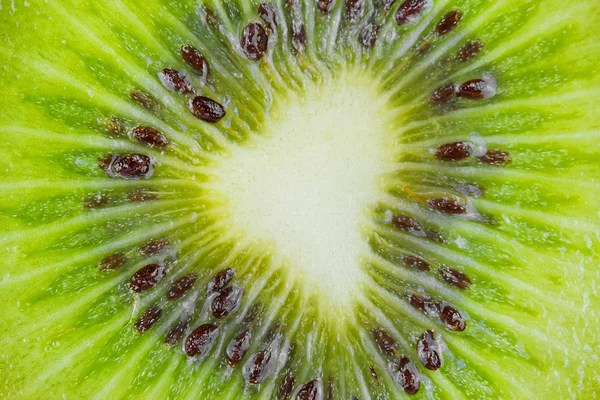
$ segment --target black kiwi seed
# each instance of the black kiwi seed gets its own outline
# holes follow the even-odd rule
[[[441,104],[446,103],[457,96],[458,87],[455,83],[450,83],[442,86],[434,91],[430,97],[429,101],[433,104]]]
[[[132,292],[136,293],[140,293],[145,292],[153,288],[164,278],[165,272],[165,268],[158,264],[150,264],[145,266],[132,275],[129,282],[129,287]]]
[[[194,89],[191,83],[184,73],[172,68],[164,68],[158,75],[161,82],[166,89],[182,94],[189,94],[194,93]]]
[[[125,255],[122,253],[116,253],[106,257],[99,262],[98,267],[101,272],[109,271],[117,269],[125,263],[126,259]]]
[[[471,156],[473,152],[472,145],[467,142],[460,141],[458,142],[448,143],[443,145],[438,148],[435,154],[435,159],[443,161],[457,161],[465,159]]]
[[[430,370],[438,370],[442,366],[442,362],[441,355],[439,351],[439,345],[436,340],[434,332],[431,330],[426,330],[420,337],[417,343],[417,351],[419,359],[426,368]]]
[[[211,349],[218,333],[218,326],[208,323],[200,326],[193,330],[185,340],[184,349],[185,353],[190,357],[195,357],[199,356],[202,358],[206,356]]]
[[[440,304],[432,299],[427,295],[423,295],[418,293],[412,292],[407,292],[408,301],[414,308],[418,309],[424,313],[428,315],[436,315],[440,313]]]
[[[194,285],[197,279],[197,274],[189,274],[180,278],[174,282],[167,292],[166,297],[169,301],[177,300],[184,296]]]
[[[189,323],[187,319],[180,321],[174,326],[170,329],[165,338],[165,344],[168,346],[174,346],[180,342],[185,332],[189,325]]]
[[[401,215],[397,215],[392,218],[392,223],[397,229],[405,231],[414,232],[423,232],[424,230],[423,226],[419,223],[413,218],[408,216]]]
[[[317,7],[321,13],[326,14],[330,13],[333,8],[335,5],[335,0],[316,0],[316,3]]]
[[[318,380],[314,380],[300,386],[295,398],[297,400],[319,400],[323,397],[319,390],[319,384]]]
[[[470,80],[461,84],[457,92],[457,96],[463,98],[473,100],[479,100],[487,98],[492,95],[487,93],[490,90],[488,82],[484,79],[478,79],[480,78]]]
[[[455,269],[449,268],[440,268],[440,274],[443,280],[449,284],[458,288],[463,289],[468,289],[472,283],[470,278],[465,274]]]
[[[153,97],[149,94],[139,89],[135,89],[130,92],[131,99],[144,108],[150,111],[156,112],[160,111],[160,106]]]
[[[203,121],[211,123],[215,123],[221,120],[225,116],[226,112],[225,107],[221,104],[207,97],[201,96],[197,96],[189,100],[188,107],[191,113],[197,118]]]
[[[446,197],[442,198],[437,198],[428,200],[428,204],[434,209],[448,215],[458,215],[466,213],[466,208],[457,200]]]
[[[373,48],[378,38],[379,32],[379,26],[374,23],[368,23],[362,30],[360,34],[360,41],[362,45],[366,48]]]
[[[392,356],[397,353],[397,344],[395,340],[385,330],[378,328],[372,331],[373,337],[375,341],[379,348],[384,354]]]
[[[480,40],[472,40],[467,42],[464,46],[459,49],[456,56],[456,59],[461,62],[465,62],[470,60],[479,54],[482,50],[484,46],[483,42]]]
[[[210,68],[207,60],[198,49],[190,45],[184,45],[180,48],[180,52],[183,59],[193,70],[203,76],[207,76],[210,72]]]
[[[235,271],[230,268],[225,268],[217,273],[209,282],[207,286],[206,294],[209,295],[212,293],[217,292],[221,290],[228,285],[235,275]]]
[[[97,159],[98,163],[98,167],[103,170],[108,171],[109,167],[113,160],[116,156],[112,154],[107,154],[107,155],[100,157]]]
[[[402,25],[407,23],[414,19],[421,13],[423,9],[426,5],[428,0],[405,0],[400,6],[396,14],[395,18],[397,25]]]
[[[365,8],[365,0],[346,0],[346,16],[349,22],[355,22],[362,18],[364,14]]]
[[[134,329],[140,334],[145,332],[148,330],[160,320],[162,315],[162,310],[156,306],[152,306],[136,321],[134,325]]]
[[[295,21],[292,24],[292,47],[295,54],[299,54],[304,52],[306,45],[306,31],[304,23],[299,22]]]
[[[295,377],[289,372],[283,379],[280,384],[277,393],[276,400],[285,400],[289,399],[294,387],[295,381]]]
[[[444,35],[454,30],[461,20],[463,15],[460,11],[452,10],[444,16],[438,24],[435,29],[436,33],[440,36]]]
[[[83,207],[87,209],[99,209],[104,207],[108,205],[111,201],[111,197],[100,193],[94,195],[86,198],[83,202]]]
[[[254,22],[247,25],[243,30],[241,38],[241,46],[247,58],[252,61],[257,61],[263,58],[266,53],[268,42],[268,36],[263,26],[259,23]]]
[[[247,377],[248,382],[252,384],[260,384],[266,380],[274,371],[269,367],[272,363],[273,352],[270,347],[262,350],[253,355],[249,362],[247,366],[248,370]]]
[[[227,363],[231,366],[236,366],[242,360],[250,346],[250,341],[252,336],[249,330],[245,330],[238,335],[238,336],[231,340],[226,349],[226,359]]]
[[[148,178],[153,168],[153,163],[150,157],[146,155],[134,153],[135,154],[124,154],[116,156],[112,161],[110,165],[110,168],[115,177],[120,177],[124,179],[139,179],[144,177]]]
[[[443,309],[440,314],[440,319],[449,330],[460,332],[466,330],[466,321],[459,311],[450,305],[446,305]]]
[[[219,28],[219,20],[215,12],[212,8],[208,7],[203,7],[202,9],[204,13],[206,20],[207,25],[211,28],[215,30]]]
[[[409,358],[405,356],[401,356],[400,358],[393,360],[389,368],[395,382],[399,383],[402,388],[407,394],[412,395],[416,394],[420,388],[420,379],[417,368]]]
[[[505,151],[501,150],[492,150],[487,152],[484,156],[480,157],[479,156],[479,160],[484,163],[492,165],[504,165],[511,164],[512,160],[509,153]]]
[[[169,240],[165,238],[158,239],[152,240],[146,243],[139,248],[140,254],[145,255],[152,255],[160,253],[170,248],[170,244]]]
[[[277,17],[273,5],[269,3],[264,2],[259,5],[258,9],[258,13],[261,18],[265,23],[265,25],[268,31],[274,32],[278,24]]]
[[[232,287],[227,287],[218,292],[217,296],[213,298],[211,305],[211,311],[214,317],[220,319],[224,318],[234,312],[239,308],[241,302],[241,298],[243,294],[243,288],[235,285]]]
[[[133,138],[149,147],[166,147],[169,143],[168,139],[161,132],[154,128],[146,126],[138,126],[133,129],[131,134]]]
[[[431,265],[424,260],[419,257],[413,256],[403,256],[403,262],[413,268],[417,270],[427,272],[431,270]]]

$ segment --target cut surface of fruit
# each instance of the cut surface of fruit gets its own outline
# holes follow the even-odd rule
[[[600,208],[600,81],[597,70],[600,50],[600,5],[591,0],[263,0],[149,0],[142,3],[129,0],[64,1],[39,4],[0,3],[0,301],[0,398],[289,399],[593,399],[600,396]]]

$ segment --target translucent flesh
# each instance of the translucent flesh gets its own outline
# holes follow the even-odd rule
[[[280,26],[265,59],[258,63],[246,61],[237,44],[242,27],[259,20],[256,1],[206,1],[220,19],[219,33],[210,28],[195,2],[153,0],[143,3],[126,1],[22,3],[0,3],[0,313],[0,395],[19,398],[272,398],[287,370],[294,372],[297,384],[320,378],[341,398],[396,398],[404,396],[387,372],[387,361],[371,338],[372,328],[385,328],[420,369],[425,381],[415,398],[596,398],[600,390],[599,260],[600,90],[597,67],[600,57],[600,6],[593,1],[463,0],[436,1],[418,22],[398,27],[393,20],[399,2],[385,15],[375,2],[367,2],[364,18],[352,26],[346,19],[345,2],[339,0],[329,16],[322,16],[309,1],[302,3],[300,15],[306,26],[306,52],[293,56],[290,30],[294,18],[282,0],[274,2]],[[372,168],[359,183],[372,187],[356,207],[344,202],[340,210],[351,214],[336,237],[335,268],[325,272],[329,283],[340,275],[332,293],[344,295],[342,282],[352,286],[352,301],[333,307],[332,294],[314,281],[322,278],[284,258],[297,254],[310,258],[313,273],[327,247],[302,251],[288,229],[279,230],[276,219],[234,221],[248,209],[237,203],[231,184],[241,184],[245,176],[231,173],[248,156],[249,176],[266,177],[251,151],[279,135],[276,114],[279,110],[283,126],[302,126],[292,120],[305,111],[290,98],[309,103],[313,89],[339,84],[345,73],[356,72],[375,87],[385,106],[385,126],[375,120],[373,138],[359,138],[377,159],[352,165]],[[209,357],[201,364],[189,362],[181,347],[169,348],[163,344],[165,335],[195,298],[202,307],[206,282],[225,265],[236,269],[236,281],[245,291],[240,312],[221,322],[220,336]],[[258,303],[265,304],[248,355],[264,348],[269,329],[277,322],[294,349],[287,365],[259,387],[245,384],[239,366],[231,371],[224,363],[225,346],[241,329],[243,316]],[[185,98],[164,88],[156,74],[165,67],[190,71],[179,55],[181,44],[192,44],[205,54],[212,69],[210,86],[191,75],[203,94],[229,105],[226,119],[214,126],[195,119],[188,111]],[[134,297],[126,286],[131,274],[157,257],[140,255],[138,247],[151,240],[168,236],[177,254],[167,278],[153,291]],[[478,78],[487,72],[499,81],[497,95],[484,101],[459,100],[443,107],[433,107],[427,99],[442,84]],[[149,180],[113,180],[97,167],[98,157],[117,152],[140,152],[156,158],[156,171]],[[513,162],[506,166],[485,165],[473,158],[457,163],[436,161],[431,150],[458,140],[483,140],[487,148],[509,151]],[[417,288],[457,306],[469,319],[465,332],[453,332],[409,305],[403,292]],[[478,185],[485,195],[467,199],[486,222],[444,215],[428,207],[427,198],[450,193],[464,197],[455,185]],[[164,152],[106,132],[105,123],[116,116],[128,127],[147,124],[161,130],[172,143]],[[445,341],[444,366],[436,372],[420,367],[414,342],[425,329],[434,329]],[[442,244],[392,227],[390,215],[408,214],[445,238]],[[189,271],[199,274],[197,285],[182,302],[166,302],[164,294],[173,280]],[[133,332],[132,323],[153,303],[163,307],[162,320],[142,336]],[[468,291],[445,284],[436,272],[442,265],[463,270],[474,282]],[[383,23],[375,48],[365,51],[356,38],[371,17]],[[439,38],[432,32],[437,23],[451,9],[462,10],[464,18],[453,32]],[[482,40],[485,50],[466,64],[452,59],[467,40]],[[121,251],[129,260],[118,271],[98,273],[98,260]],[[133,88],[143,90],[156,99],[161,111],[146,110],[130,99]],[[435,267],[431,273],[417,272],[400,261],[405,255],[418,255]],[[84,199],[100,193],[112,198],[105,208],[90,210],[83,207]],[[140,188],[159,196],[141,204],[125,200],[129,193]],[[358,151],[355,140],[330,152],[344,158]],[[248,204],[254,204],[262,185],[241,188]],[[287,198],[283,181],[263,191],[271,197]],[[341,276],[338,267],[347,259],[357,276]],[[338,114],[325,112],[316,116],[327,127]],[[273,179],[283,179],[277,164],[266,170]],[[312,211],[310,216],[321,231],[328,226]],[[273,153],[271,158],[285,166],[289,158]],[[431,45],[422,55],[414,52],[426,42]],[[370,365],[378,372],[379,386],[370,374]],[[272,216],[289,218],[282,207]],[[203,322],[198,311],[192,326]],[[283,144],[272,152],[290,150]]]

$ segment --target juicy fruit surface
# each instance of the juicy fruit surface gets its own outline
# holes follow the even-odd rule
[[[142,4],[126,1],[22,3],[2,4],[0,11],[0,144],[0,311],[0,396],[20,398],[275,398],[279,399],[496,398],[597,398],[600,388],[599,277],[600,82],[596,73],[600,52],[600,6],[593,1],[462,0],[404,1],[181,1],[151,0]]]

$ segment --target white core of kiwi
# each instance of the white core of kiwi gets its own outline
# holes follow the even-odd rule
[[[374,82],[355,72],[331,78],[328,82],[313,83],[308,81],[304,92],[275,102],[275,106],[257,138],[241,147],[230,147],[229,156],[220,158],[214,172],[214,188],[222,197],[230,216],[228,229],[242,232],[250,241],[263,243],[273,257],[274,267],[285,266],[292,280],[301,281],[309,292],[316,292],[329,308],[348,308],[356,293],[360,293],[360,283],[364,278],[360,259],[370,251],[365,236],[361,234],[361,225],[369,221],[369,211],[383,195],[382,177],[393,170],[394,142],[386,131],[393,113]]]

